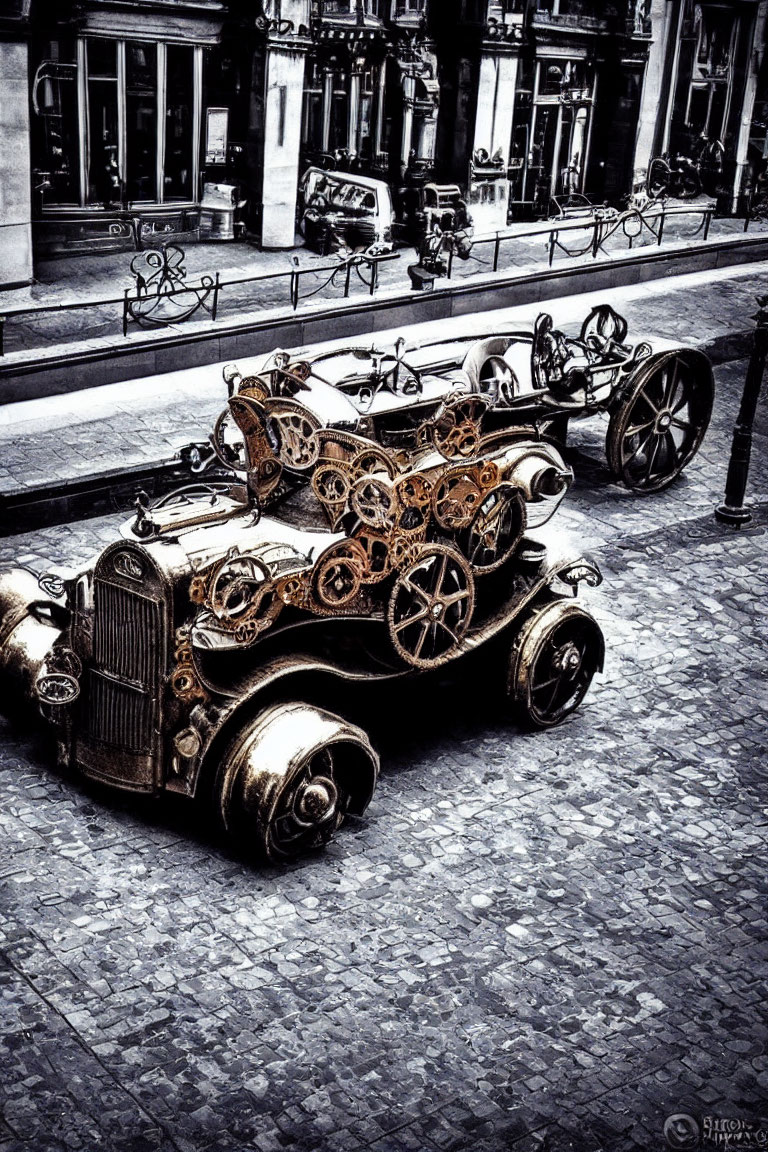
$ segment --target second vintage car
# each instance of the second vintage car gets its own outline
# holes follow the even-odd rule
[[[517,427],[564,447],[570,420],[602,413],[610,415],[605,443],[608,464],[616,480],[639,493],[655,492],[672,483],[698,451],[709,423],[714,399],[714,379],[709,361],[702,351],[660,340],[628,342],[626,320],[605,303],[592,309],[574,336],[556,329],[549,313],[539,314],[532,332],[516,331],[478,338],[475,334],[411,345],[401,340],[392,349],[357,346],[293,358],[278,354],[287,373],[282,392],[300,397],[318,421],[328,421],[396,449],[430,442],[439,449],[449,446],[460,456],[472,455],[483,436]]]

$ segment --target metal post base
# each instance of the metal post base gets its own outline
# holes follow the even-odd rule
[[[733,507],[724,503],[715,508],[715,517],[719,522],[736,527],[740,527],[752,520],[752,515],[750,511],[743,507]]]

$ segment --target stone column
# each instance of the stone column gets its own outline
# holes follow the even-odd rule
[[[677,31],[677,21],[673,6],[666,0],[652,0],[650,13],[652,29],[652,39],[645,71],[641,100],[633,168],[634,172],[634,183],[638,185],[644,182],[649,164],[654,155],[655,139],[663,134],[664,130],[658,119],[667,117],[668,102],[662,98],[665,91],[665,70],[671,25],[673,36]],[[666,77],[667,82],[672,84],[670,100],[674,97],[674,77]]]
[[[262,226],[261,243],[264,248],[289,248],[294,244],[301,133],[306,48],[294,42],[270,38],[267,43],[267,56],[265,74],[263,181],[262,192]]]
[[[26,42],[0,41],[0,154],[0,288],[28,284],[33,277],[31,233],[31,185],[28,54]]]
[[[755,15],[754,32],[746,55],[747,65],[744,81],[744,96],[738,122],[734,178],[731,191],[730,210],[735,213],[739,210],[739,203],[744,187],[744,180],[748,164],[749,138],[760,69],[765,49],[766,27],[768,20],[768,0],[761,0]]]

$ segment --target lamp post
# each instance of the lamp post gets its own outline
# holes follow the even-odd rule
[[[741,402],[734,430],[724,500],[715,510],[715,516],[718,521],[738,528],[751,520],[751,512],[744,507],[744,502],[752,445],[752,432],[762,380],[768,355],[768,295],[757,297],[759,311],[755,317],[756,325],[751,353]]]

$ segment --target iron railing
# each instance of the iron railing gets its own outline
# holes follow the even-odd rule
[[[669,205],[653,202],[643,207],[633,207],[617,214],[597,214],[592,218],[552,220],[520,230],[506,229],[474,237],[467,268],[477,265],[498,273],[502,255],[510,246],[546,237],[547,262],[551,268],[557,256],[576,258],[586,255],[594,259],[607,254],[609,244],[630,249],[636,244],[661,246],[671,220],[698,217],[697,227],[684,238],[707,241],[715,209],[713,205]],[[396,252],[377,257],[361,253],[336,262],[300,268],[295,255],[290,270],[224,279],[218,273],[163,290],[166,298],[200,296],[200,308],[214,321],[218,318],[224,296],[228,293],[228,302],[237,304],[236,289],[253,285],[266,288],[273,283],[286,287],[282,300],[295,311],[301,302],[317,295],[337,292],[341,298],[350,298],[354,284],[361,284],[372,297],[378,286],[380,264],[400,258]],[[7,309],[0,317],[0,356],[4,355],[5,324],[22,317],[38,318],[46,314],[113,308],[105,323],[122,322],[123,335],[127,337],[130,322],[173,325],[174,319],[143,316],[146,292],[139,287],[116,297]],[[448,250],[446,276],[450,280],[456,270],[453,250]],[[270,308],[281,305],[281,292],[267,301]],[[745,232],[751,220],[748,214],[744,226]],[[490,250],[487,260],[479,255]],[[266,306],[262,297],[256,306]],[[252,301],[242,306],[253,309]]]
[[[595,260],[601,252],[607,254],[607,242],[614,238],[626,242],[626,247],[631,250],[635,242],[643,236],[651,238],[657,247],[662,244],[666,224],[671,218],[693,216],[701,217],[698,227],[685,238],[690,239],[700,236],[703,242],[707,240],[715,208],[711,205],[679,205],[669,206],[652,204],[642,208],[631,208],[614,215],[602,215],[598,212],[595,216],[583,219],[550,221],[524,230],[500,230],[489,235],[473,237],[471,260],[487,265],[494,272],[498,271],[503,246],[539,236],[547,237],[548,266],[552,266],[556,253],[561,252],[568,257],[575,258],[589,253]],[[492,246],[492,258],[486,261],[477,256],[476,249]],[[454,268],[454,255],[451,250],[448,259],[446,275],[450,278]],[[576,243],[569,247],[568,240],[571,236]]]
[[[361,283],[371,297],[378,287],[380,264],[400,258],[398,253],[375,255],[362,253],[353,255],[341,261],[300,268],[296,256],[290,269],[271,273],[222,279],[220,273],[183,282],[176,286],[165,284],[159,294],[160,300],[170,305],[176,300],[181,307],[191,300],[194,307],[184,308],[184,317],[169,307],[164,314],[147,315],[148,294],[143,286],[125,290],[121,296],[95,298],[84,301],[63,302],[7,309],[0,316],[0,356],[5,355],[5,327],[8,322],[22,318],[109,308],[114,311],[107,321],[121,319],[123,336],[127,336],[131,322],[159,327],[172,325],[192,315],[200,307],[214,322],[219,314],[225,290],[250,285],[266,286],[271,283],[283,284],[286,290],[284,301],[296,311],[300,302],[320,293],[338,290],[341,298],[349,298],[354,283]],[[280,298],[268,301],[270,306],[280,306]]]

